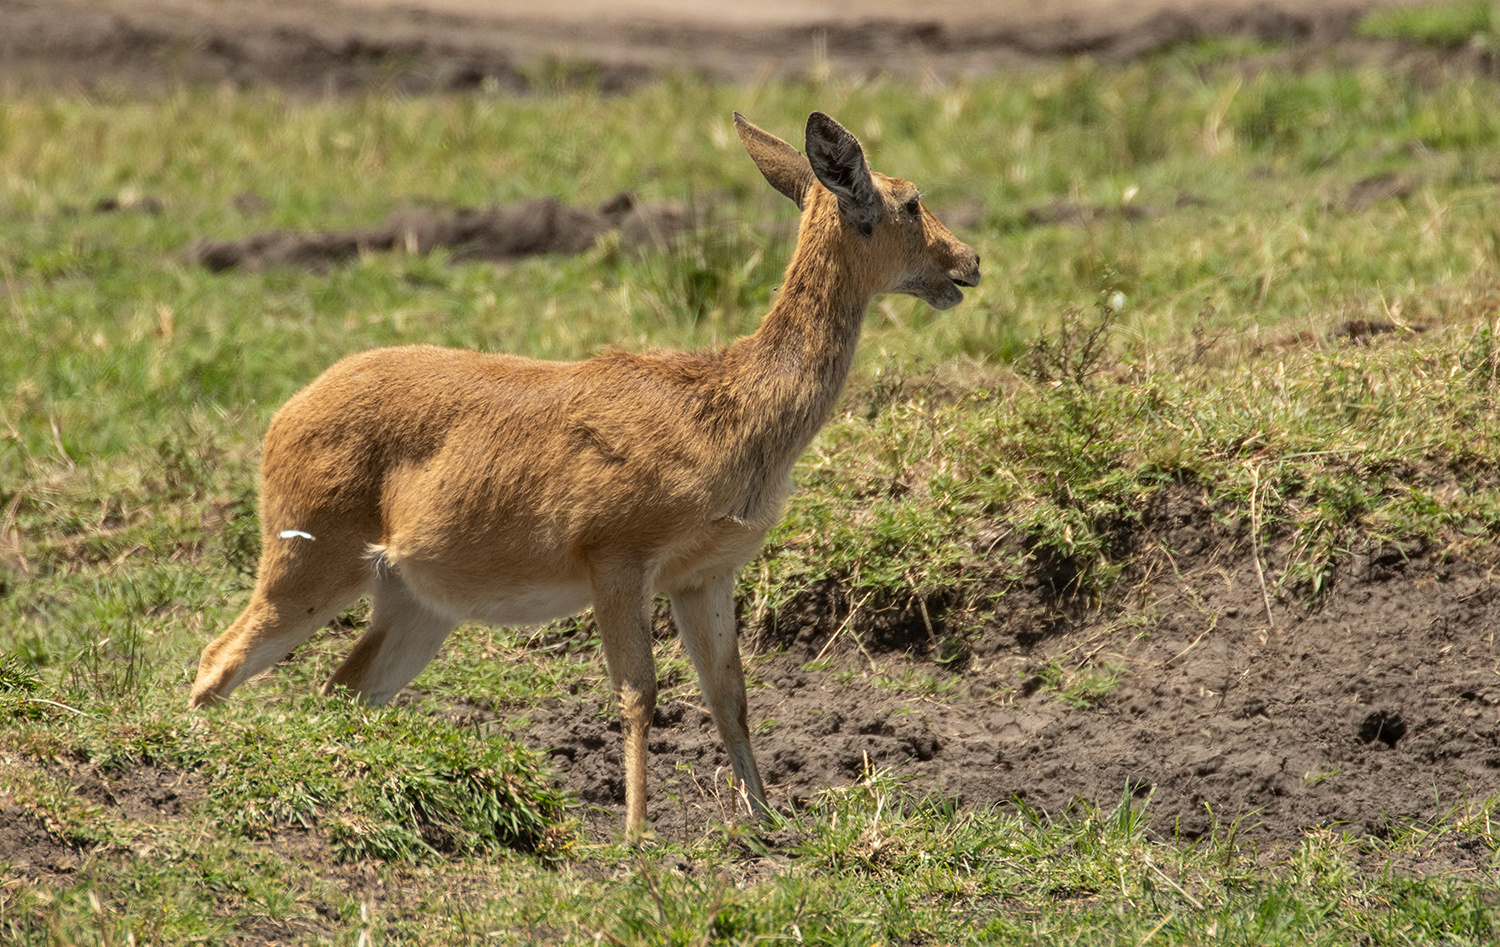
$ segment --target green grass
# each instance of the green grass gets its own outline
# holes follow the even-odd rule
[[[1485,0],[1461,0],[1461,2],[1445,2],[1377,10],[1365,15],[1358,24],[1356,31],[1359,35],[1381,39],[1401,39],[1441,47],[1456,47],[1477,41],[1492,42],[1494,34],[1495,3]]]
[[[1383,843],[1324,831],[1280,851],[1269,871],[1236,841],[1236,825],[1218,825],[1213,836],[1192,844],[1161,843],[1145,832],[1145,806],[1125,800],[1112,810],[1082,807],[1050,821],[1021,806],[1005,812],[964,810],[948,802],[914,800],[887,777],[873,775],[854,787],[820,796],[772,855],[768,874],[759,843],[733,832],[717,832],[683,847],[663,843],[643,851],[593,851],[589,861],[547,869],[532,863],[453,862],[440,876],[426,867],[365,869],[363,883],[372,895],[363,901],[295,863],[217,842],[139,862],[102,859],[83,883],[50,890],[24,886],[6,899],[0,923],[13,943],[222,940],[233,932],[221,916],[236,912],[242,932],[338,942],[511,943],[742,943],[787,936],[818,944],[876,944],[917,940],[948,943],[1116,944],[1158,938],[1167,943],[1345,944],[1351,942],[1484,944],[1496,936],[1493,888],[1460,878],[1368,870],[1371,860],[1418,864],[1435,853],[1496,843],[1482,819],[1459,819],[1441,826],[1407,826]],[[378,891],[385,891],[382,911],[371,909]],[[151,899],[152,913],[141,912],[139,898]]]
[[[30,759],[83,761],[103,775],[125,775],[147,764],[192,774],[207,784],[204,813],[221,833],[255,839],[289,828],[320,831],[338,859],[424,860],[463,855],[493,855],[509,848],[555,858],[571,835],[561,823],[566,801],[542,772],[537,757],[502,740],[463,732],[448,723],[401,711],[365,709],[346,700],[312,700],[250,712],[186,717],[177,711],[124,705],[105,716],[37,695],[42,682],[8,658],[0,691],[0,718],[6,725],[0,747]],[[141,831],[70,795],[65,778],[53,778],[42,791],[7,772],[3,781],[25,810],[61,827],[64,838],[78,844],[125,850]]]
[[[1290,605],[1317,601],[1361,543],[1402,543],[1486,561],[1500,526],[1497,300],[1500,83],[1455,71],[1435,83],[1391,69],[1250,69],[1222,45],[1112,67],[1084,61],[923,89],[883,80],[729,87],[668,80],[625,96],[286,99],[273,93],[182,88],[152,97],[26,93],[0,103],[0,654],[0,813],[20,813],[78,860],[70,872],[0,871],[0,938],[12,943],[401,942],[747,943],[774,936],[816,943],[1487,943],[1494,939],[1494,833],[1485,801],[1382,840],[1324,831],[1271,852],[1243,847],[1234,819],[1194,843],[1148,834],[1139,801],[1045,818],[1020,806],[985,812],[907,796],[885,775],[822,797],[778,831],[770,858],[740,829],[634,850],[575,837],[566,804],[530,754],[443,715],[454,700],[493,701],[508,711],[572,691],[603,695],[605,674],[585,621],[531,632],[465,628],[417,683],[412,706],[369,714],[309,695],[344,645],[323,635],[221,714],[183,712],[198,652],[243,606],[258,551],[254,504],[257,443],[274,408],[343,353],[416,340],[573,359],[610,347],[707,346],[753,329],[786,261],[792,207],[767,188],[733,137],[731,108],[793,141],[809,109],[827,109],[864,139],[874,168],[912,178],[985,259],[984,284],[946,314],[894,296],[873,308],[849,398],[797,471],[801,491],[740,589],[748,621],[828,578],[850,597],[947,597],[946,648],[959,651],[1027,577],[1053,596],[1113,608],[1137,581],[1152,510],[1184,490],[1268,549],[1268,585]],[[190,243],[262,231],[373,224],[412,202],[490,205],[546,193],[592,205],[623,189],[704,209],[711,223],[673,252],[635,256],[607,243],[582,256],[495,266],[378,254],[330,271],[207,272],[186,262]],[[194,788],[181,816],[130,819],[83,788],[83,775],[121,781],[144,767]],[[1036,675],[1063,702],[1089,705],[1116,683],[1118,668],[1057,661]],[[1379,174],[1403,178],[1403,193],[1362,205],[1350,191]],[[1466,876],[1420,870],[1455,849],[1477,853]],[[1393,329],[1361,344],[1333,331],[1361,319]],[[680,652],[662,659],[669,686],[693,687]],[[882,682],[943,697],[938,679]],[[1062,204],[1083,212],[1077,225],[1039,212]]]

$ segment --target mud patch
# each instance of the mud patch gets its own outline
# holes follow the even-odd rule
[[[89,763],[73,773],[79,795],[93,802],[115,810],[121,818],[138,822],[160,822],[182,817],[205,795],[204,778],[195,772],[170,769],[148,764],[131,768],[124,772],[109,772]]]
[[[1161,512],[1155,530],[1176,545],[1179,570],[1148,583],[1144,599],[1115,614],[1049,612],[1044,598],[1024,589],[974,641],[962,669],[932,661],[922,636],[881,639],[877,614],[855,620],[830,648],[827,633],[847,618],[847,598],[834,586],[812,590],[776,620],[775,650],[748,659],[753,739],[772,805],[793,812],[824,787],[849,786],[872,767],[904,781],[913,792],[942,794],[966,806],[1006,805],[1019,800],[1044,812],[1061,813],[1080,799],[1109,809],[1128,796],[1146,800],[1155,830],[1192,839],[1239,820],[1242,835],[1291,840],[1319,827],[1381,835],[1403,820],[1432,821],[1500,792],[1500,650],[1491,632],[1500,622],[1500,587],[1486,570],[1443,561],[1418,550],[1366,549],[1349,561],[1319,609],[1276,598],[1270,624],[1248,545],[1200,506],[1180,502]],[[651,736],[651,812],[659,835],[690,836],[735,812],[727,759],[693,682],[680,682],[667,690]],[[618,727],[601,691],[533,708],[520,737],[550,752],[568,786],[590,807],[585,823],[594,834],[617,834],[624,822]],[[1066,696],[1052,667],[1099,673],[1103,685],[1087,699]]]
[[[217,272],[232,269],[258,270],[277,265],[304,267],[320,270],[357,258],[362,253],[402,250],[412,254],[427,254],[439,249],[451,250],[452,259],[503,261],[541,254],[577,254],[590,249],[603,235],[618,231],[621,246],[628,249],[664,246],[692,224],[692,216],[681,205],[670,202],[640,205],[628,194],[620,194],[593,210],[573,207],[548,196],[494,209],[459,208],[453,211],[415,208],[398,211],[377,228],[307,233],[272,231],[229,242],[201,241],[188,249],[189,260]]]
[[[82,857],[78,849],[61,842],[37,819],[7,799],[0,798],[0,854],[0,861],[10,865],[16,875],[32,878],[62,876],[75,872],[81,865]]]
[[[1344,208],[1351,213],[1358,213],[1366,210],[1378,202],[1390,199],[1403,199],[1411,194],[1415,186],[1406,176],[1390,172],[1364,178],[1354,184],[1350,189],[1344,201]]]
[[[1134,204],[1115,206],[1084,205],[1069,201],[1060,200],[1028,208],[1021,218],[1021,224],[1029,228],[1049,225],[1061,225],[1087,227],[1108,219],[1118,219],[1133,222],[1148,220],[1160,216],[1161,212],[1155,208]]]
[[[20,763],[69,786],[71,794],[127,825],[162,824],[184,818],[204,793],[202,777],[197,774],[144,764],[121,773],[63,755],[47,763]],[[43,878],[73,874],[99,845],[69,838],[63,826],[49,825],[45,807],[28,807],[11,798],[0,797],[0,861],[9,863],[20,877]]]

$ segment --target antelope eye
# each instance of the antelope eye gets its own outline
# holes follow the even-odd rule
[[[920,214],[921,206],[919,197],[912,197],[905,205],[905,210],[909,213],[915,216]]]

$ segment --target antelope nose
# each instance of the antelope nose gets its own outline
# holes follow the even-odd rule
[[[981,278],[979,265],[980,259],[976,253],[971,264],[962,270],[956,270],[950,273],[950,278],[955,284],[972,287],[979,285]]]

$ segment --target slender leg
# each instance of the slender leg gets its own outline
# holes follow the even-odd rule
[[[325,695],[342,686],[359,694],[370,704],[379,705],[388,701],[421,672],[437,653],[457,622],[424,604],[395,572],[380,571],[372,581],[372,615],[370,627],[323,688]]]
[[[716,578],[702,586],[672,592],[672,613],[681,638],[698,671],[701,688],[729,756],[736,779],[744,787],[756,816],[763,819],[770,813],[749,739],[746,694],[735,624],[732,575]]]
[[[362,592],[370,574],[363,558],[363,542],[354,537],[329,536],[315,541],[268,537],[249,605],[226,631],[205,648],[190,699],[191,708],[212,704],[228,696],[236,686],[278,661],[333,618]]]
[[[645,581],[638,571],[627,570],[604,572],[596,569],[593,579],[595,615],[599,625],[606,660],[622,718],[627,813],[626,826],[628,835],[638,835],[644,827],[647,807],[646,772],[649,732],[657,698],[657,681],[649,622],[646,612],[647,593]]]

